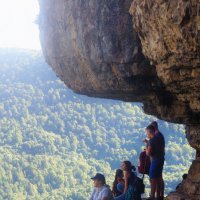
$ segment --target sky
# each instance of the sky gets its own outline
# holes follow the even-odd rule
[[[30,49],[39,50],[41,49],[39,39],[39,34],[38,25],[33,22],[36,20],[39,13],[39,9],[38,0],[0,0],[0,48],[17,48]]]

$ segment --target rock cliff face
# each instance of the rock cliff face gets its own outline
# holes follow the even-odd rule
[[[199,102],[200,96],[200,80],[199,82],[200,74],[200,4],[199,0],[184,1],[186,0],[169,1],[165,0],[161,1],[154,1],[148,0],[144,1],[138,0],[134,0],[130,9],[131,14],[133,15],[134,27],[138,33],[142,44],[143,53],[156,65],[157,74],[164,84],[169,92],[176,95],[178,101],[179,101],[186,105],[194,114],[198,114],[200,110],[200,106]]]
[[[132,100],[137,99],[142,100],[144,95],[152,93],[152,84],[157,85],[160,87],[161,83],[155,75],[155,67],[151,67],[148,60],[144,58],[141,49],[140,41],[138,35],[133,30],[132,19],[128,11],[131,5],[131,0],[77,0],[73,1],[59,0],[59,4],[57,0],[50,0],[47,5],[44,0],[41,3],[42,14],[40,18],[41,41],[47,62],[52,66],[59,76],[67,85],[75,91],[86,95],[103,97]]]
[[[40,0],[41,13],[39,18],[41,43],[46,60],[68,87],[73,89],[76,92],[90,96],[142,102],[144,105],[144,111],[165,120],[173,122],[183,123],[187,125],[187,133],[186,135],[191,146],[200,152],[200,35],[200,4],[199,0],[154,0],[49,0],[48,3],[44,0]],[[188,178],[182,185],[178,192],[172,194],[167,198],[176,200],[183,199],[200,199],[200,187],[199,160],[193,162]]]
[[[148,0],[134,0],[131,5],[130,12],[133,16],[133,25],[141,40],[143,52],[152,62],[156,67],[157,74],[165,86],[167,91],[174,95],[175,95],[178,105],[182,105],[184,109],[179,110],[175,109],[176,114],[180,114],[185,109],[184,113],[181,117],[181,121],[188,125],[187,136],[188,140],[192,147],[193,147],[199,151],[200,147],[200,126],[199,122],[200,118],[200,106],[199,102],[200,98],[200,0],[192,0],[188,1],[182,0],[173,1],[161,0],[154,1]],[[180,200],[183,199],[200,199],[200,161],[198,159],[192,163],[187,180],[182,185],[178,192],[169,195],[168,199]],[[171,119],[174,120],[173,116]]]

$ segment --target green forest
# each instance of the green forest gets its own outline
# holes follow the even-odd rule
[[[145,128],[152,120],[157,120],[155,117],[144,114],[141,104],[102,99],[97,99],[75,94],[70,90],[59,80],[51,69],[45,62],[40,52],[11,49],[1,49],[0,52],[0,200],[88,200],[93,185],[90,179],[97,171],[105,174],[108,184],[112,184],[115,170],[120,166],[121,161],[126,160],[131,160],[137,167],[139,154],[144,147],[142,141],[145,137]],[[166,182],[166,194],[173,190],[180,181],[183,173],[187,172],[190,165],[194,157],[194,151],[188,144],[185,138],[184,126],[175,124],[168,123],[163,121],[158,121],[160,129],[164,134],[166,141],[166,160],[164,172],[164,178]],[[147,188],[146,192],[148,193],[149,182],[146,177]]]

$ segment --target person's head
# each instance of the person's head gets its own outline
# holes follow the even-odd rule
[[[123,161],[121,165],[121,169],[124,171],[129,171],[127,172],[135,171],[136,171],[136,170],[135,166],[132,165],[130,161]]]
[[[115,180],[122,179],[123,179],[123,171],[121,169],[117,169],[115,175]]]
[[[183,177],[182,175],[183,180],[187,179],[187,174],[183,174]]]
[[[105,178],[103,174],[97,173],[94,177],[90,178],[94,181],[94,187],[101,187],[106,184]]]
[[[155,129],[153,125],[149,125],[148,127],[147,125],[146,131],[147,137],[150,139],[154,137],[155,135]]]
[[[115,174],[115,178],[113,183],[112,192],[114,196],[120,195],[121,194],[121,190],[120,192],[117,187],[118,183],[122,182],[123,178],[123,171],[121,169],[117,169]]]
[[[158,123],[155,121],[154,121],[149,125],[152,125],[155,129],[156,132],[158,129]]]

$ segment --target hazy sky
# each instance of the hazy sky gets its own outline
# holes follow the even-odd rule
[[[34,22],[36,18],[39,13],[39,9],[38,0],[0,0],[0,48],[3,47],[9,47],[31,49],[40,49],[39,37],[39,33],[37,25]]]

